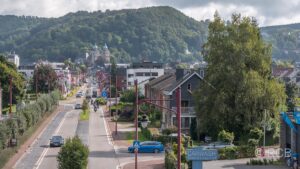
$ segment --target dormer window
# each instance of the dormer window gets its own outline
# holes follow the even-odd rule
[[[191,84],[188,84],[187,89],[189,91],[191,91]]]

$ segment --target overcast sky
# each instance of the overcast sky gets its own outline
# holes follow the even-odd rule
[[[24,15],[47,17],[56,17],[64,15],[69,12],[75,12],[79,10],[93,11],[100,10],[104,11],[107,9],[113,10],[118,9],[138,8],[142,7],[166,5],[171,6],[181,11],[187,15],[199,20],[211,19],[216,9],[224,19],[229,19],[232,13],[240,13],[245,16],[252,16],[256,17],[261,26],[295,23],[300,23],[300,0],[0,0],[0,14],[5,15],[5,14]]]

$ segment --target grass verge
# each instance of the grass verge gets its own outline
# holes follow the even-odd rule
[[[82,121],[89,120],[89,110],[83,110],[80,114],[80,120]]]

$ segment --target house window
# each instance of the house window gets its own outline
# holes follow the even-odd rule
[[[145,74],[141,72],[137,72],[136,75],[137,76],[143,76]]]
[[[204,77],[204,70],[200,70],[200,76],[203,77]]]
[[[153,71],[152,76],[158,76],[158,72],[154,72]]]
[[[131,86],[133,84],[130,82],[128,82],[128,86]]]
[[[133,77],[135,75],[131,74],[128,74],[128,78]]]
[[[151,73],[145,73],[145,76],[151,76]]]
[[[182,100],[181,103],[181,107],[188,107],[189,103],[187,100]]]
[[[191,84],[189,84],[188,83],[187,90],[191,91]]]

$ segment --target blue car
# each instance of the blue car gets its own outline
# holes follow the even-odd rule
[[[128,147],[128,152],[133,153],[136,146],[138,148],[138,152],[141,153],[158,153],[164,151],[164,147],[162,143],[161,142],[153,141],[146,141],[144,142],[134,141],[132,146]]]

